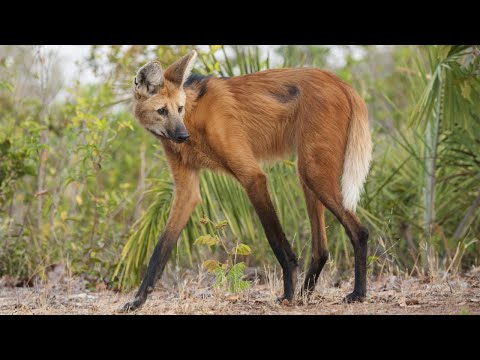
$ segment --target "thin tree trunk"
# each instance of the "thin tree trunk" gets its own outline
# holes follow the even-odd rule
[[[437,154],[439,129],[441,120],[442,92],[443,92],[442,75],[442,71],[439,69],[440,73],[438,77],[440,81],[436,113],[433,122],[431,120],[427,125],[427,132],[426,140],[427,144],[426,149],[426,184],[424,202],[425,200],[425,210],[424,215],[425,225],[426,241],[424,265],[430,273],[434,270],[434,251],[431,239],[433,227],[436,218],[435,209],[436,171]]]
[[[37,215],[36,213],[37,221],[37,226],[39,231],[41,231],[43,224],[42,218],[43,200],[43,196],[40,194],[44,193],[45,168],[48,154],[46,149],[42,148],[39,154],[39,161],[37,171],[37,187],[36,194],[38,194],[37,201]],[[40,144],[46,144],[48,140],[48,134],[46,130],[43,130],[40,137]]]
[[[40,81],[41,110],[39,116],[39,121],[44,127],[40,135],[40,145],[46,145],[48,141],[48,131],[46,118],[47,110],[47,95],[48,73],[48,68],[46,62],[46,55],[42,51],[42,47],[39,47],[38,52],[38,61],[40,65],[39,75]],[[43,226],[42,212],[43,206],[43,197],[41,194],[44,193],[45,170],[48,154],[47,149],[42,147],[39,153],[39,161],[37,171],[37,194],[39,194],[37,198],[37,226],[40,234]]]

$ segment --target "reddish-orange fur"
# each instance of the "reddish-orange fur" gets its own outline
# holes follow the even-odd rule
[[[298,158],[298,171],[307,201],[307,206],[312,226],[312,264],[306,278],[304,290],[311,290],[328,256],[324,218],[324,206],[331,210],[344,226],[354,245],[356,260],[356,280],[354,293],[350,295],[352,301],[361,299],[365,296],[364,271],[363,265],[366,252],[367,232],[353,212],[344,208],[340,184],[348,141],[350,134],[351,121],[366,121],[367,110],[363,101],[352,88],[331,73],[312,68],[286,69],[274,69],[231,78],[209,78],[206,82],[206,90],[202,96],[196,84],[184,88],[177,83],[169,81],[169,73],[181,74],[181,69],[192,59],[190,54],[166,70],[164,82],[155,94],[145,97],[136,92],[135,111],[136,118],[148,129],[152,129],[159,120],[165,128],[174,126],[158,118],[156,111],[163,106],[167,107],[176,121],[183,117],[175,113],[177,107],[184,104],[183,122],[190,135],[188,141],[178,144],[165,137],[159,137],[163,144],[176,186],[174,205],[165,230],[174,234],[161,240],[173,246],[195,206],[200,200],[198,173],[201,168],[223,171],[233,176],[241,183],[259,215],[273,249],[284,270],[285,297],[291,301],[292,285],[295,281],[296,258],[283,233],[269,196],[265,176],[259,162],[274,160],[296,151]],[[142,286],[136,298],[143,296]]]

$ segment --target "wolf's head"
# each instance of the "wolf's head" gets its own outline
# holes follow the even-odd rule
[[[185,110],[186,95],[183,86],[190,73],[197,55],[196,51],[192,51],[191,53],[181,58],[171,65],[164,71],[158,61],[153,61],[148,63],[139,69],[134,80],[134,113],[137,120],[150,132],[158,137],[163,137],[178,143],[184,142],[188,139],[189,135],[183,121]]]

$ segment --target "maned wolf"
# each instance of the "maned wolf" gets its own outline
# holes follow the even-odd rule
[[[181,232],[195,207],[201,200],[199,186],[199,171],[203,168],[222,171],[231,175],[242,185],[261,221],[267,238],[283,270],[284,292],[282,299],[293,301],[297,271],[297,258],[285,236],[271,200],[267,186],[267,179],[258,161],[277,158],[295,152],[298,156],[298,173],[305,197],[312,230],[312,259],[302,290],[306,294],[311,292],[328,257],[324,215],[325,207],[329,209],[343,225],[353,245],[355,257],[355,280],[353,292],[345,297],[346,302],[362,301],[366,295],[366,266],[368,231],[354,214],[369,167],[372,149],[366,105],[359,95],[348,85],[332,74],[315,68],[272,69],[238,77],[220,78],[190,74],[197,54],[193,51],[163,70],[159,62],[150,62],[139,69],[134,81],[134,115],[141,125],[162,142],[175,184],[174,200],[169,218],[150,259],[148,269],[134,300],[124,305],[123,311],[135,310],[143,304],[160,276]]]

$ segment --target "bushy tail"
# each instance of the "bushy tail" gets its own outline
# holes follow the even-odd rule
[[[372,144],[368,121],[368,111],[366,106],[362,99],[352,90],[350,94],[352,102],[352,113],[350,123],[345,156],[341,181],[341,187],[344,207],[349,210],[355,212],[358,201],[359,202],[364,183],[367,176],[372,155]]]

